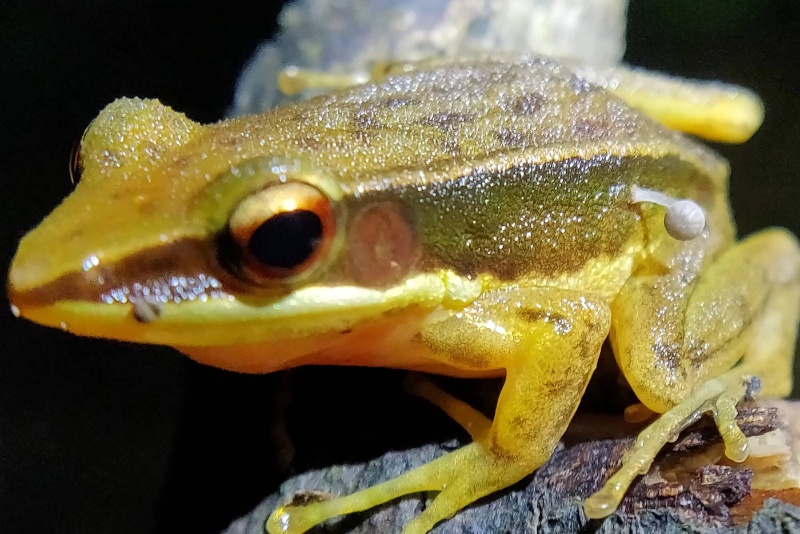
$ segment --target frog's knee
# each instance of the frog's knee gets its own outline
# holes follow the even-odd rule
[[[773,280],[779,284],[795,284],[800,283],[800,243],[797,238],[790,232],[781,228],[776,228],[762,232],[766,239],[770,239],[770,246],[774,260],[771,264],[770,274]]]

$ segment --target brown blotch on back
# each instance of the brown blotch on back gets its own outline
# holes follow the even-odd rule
[[[500,127],[495,133],[495,138],[500,142],[503,147],[512,148],[523,148],[533,143],[531,137],[527,132]]]
[[[473,122],[477,118],[475,114],[467,113],[445,112],[425,116],[418,121],[419,125],[436,127],[444,132],[447,132],[457,128],[467,123]]]
[[[406,97],[398,97],[396,98],[388,98],[380,101],[379,104],[380,106],[393,110],[409,105],[416,104],[419,102],[415,99]]]
[[[506,109],[515,115],[520,116],[530,116],[539,112],[545,101],[545,97],[538,93],[527,93],[514,97],[505,107]]]
[[[600,139],[607,137],[611,134],[611,129],[616,127],[606,116],[591,116],[581,117],[574,122],[573,130],[577,138],[583,141],[590,141]]]
[[[442,142],[444,152],[445,152],[454,157],[461,155],[461,147],[457,139],[453,136],[448,135]]]
[[[376,132],[385,129],[385,125],[379,120],[377,115],[373,109],[366,109],[362,108],[356,110],[353,115],[351,121],[351,125],[352,135],[357,145],[368,146],[372,145],[372,140]]]
[[[365,130],[382,129],[386,127],[377,118],[375,111],[372,109],[362,109],[364,108],[356,110],[353,116],[352,122],[354,130]]]

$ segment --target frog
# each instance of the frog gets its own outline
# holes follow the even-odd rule
[[[604,486],[583,501],[586,518],[612,515],[635,477],[645,472],[662,447],[702,413],[711,413],[732,461],[747,459],[747,440],[735,422],[737,402],[759,390],[765,396],[785,397],[791,389],[793,351],[800,312],[800,247],[790,231],[772,227],[738,240],[728,198],[729,165],[698,138],[741,143],[760,126],[764,107],[750,91],[729,86],[676,80],[629,69],[599,70],[533,55],[421,62],[387,70],[373,80],[268,111],[203,125],[153,99],[124,98],[107,105],[85,131],[79,150],[80,178],[73,192],[22,240],[10,266],[7,289],[14,315],[79,335],[170,346],[200,363],[242,373],[266,373],[309,365],[384,367],[464,378],[505,377],[492,418],[415,374],[408,391],[432,402],[465,429],[473,441],[395,478],[350,495],[277,507],[264,526],[270,534],[304,532],[331,518],[369,509],[411,493],[430,492],[436,497],[402,529],[404,534],[423,534],[473,502],[519,482],[549,460],[578,406],[607,339],[622,375],[639,400],[639,412],[655,414]]]

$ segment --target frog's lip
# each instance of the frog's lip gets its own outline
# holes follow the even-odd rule
[[[241,299],[231,295],[222,294],[214,298],[163,302],[145,299],[131,302],[92,302],[66,299],[47,302],[29,298],[25,291],[18,292],[9,283],[9,297],[14,314],[44,325],[58,328],[79,335],[145,343],[179,346],[209,346],[254,344],[276,339],[302,338],[319,334],[347,330],[361,322],[395,310],[412,306],[435,307],[444,299],[445,287],[441,278],[434,274],[422,274],[408,279],[399,285],[384,289],[374,289],[351,286],[315,286],[299,289],[285,296],[263,300],[252,298]]]

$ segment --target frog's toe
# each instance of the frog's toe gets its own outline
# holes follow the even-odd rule
[[[457,480],[453,480],[445,489],[441,491],[427,507],[423,511],[404,526],[401,534],[426,534],[432,530],[436,524],[453,516],[465,505],[464,495],[469,493],[469,489]]]
[[[460,509],[482,497],[516,482],[535,469],[542,462],[537,460],[537,466],[521,460],[510,462],[499,459],[488,453],[483,445],[474,442],[468,445],[383,483],[343,497],[297,506],[288,505],[280,507],[269,517],[266,526],[269,534],[300,534],[332,517],[363,511],[408,494],[434,491],[438,492],[432,503],[418,516],[408,523],[402,534],[424,534],[439,522],[450,517]]]
[[[752,378],[743,374],[740,370],[735,369],[716,378],[707,381],[681,402],[665,413],[641,432],[623,459],[623,463],[617,472],[607,481],[603,487],[584,502],[584,512],[588,518],[600,518],[608,516],[616,510],[628,488],[636,476],[646,474],[652,462],[664,446],[675,439],[680,432],[699,419],[703,413],[711,412],[724,443],[726,456],[734,461],[740,462],[745,460],[748,454],[746,438],[736,422],[738,412],[736,406],[747,394]]]
[[[746,437],[737,424],[736,419],[738,414],[737,405],[745,396],[747,389],[747,384],[740,380],[738,384],[733,384],[723,393],[719,395],[714,404],[713,414],[716,425],[725,445],[725,455],[734,462],[742,462],[748,458],[748,445]]]

